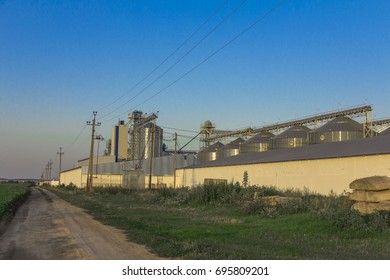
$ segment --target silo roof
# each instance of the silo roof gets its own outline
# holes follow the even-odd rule
[[[260,132],[253,137],[244,142],[242,145],[254,143],[268,143],[270,138],[275,136],[275,135],[269,132]]]
[[[272,138],[272,139],[289,138],[305,138],[307,137],[309,132],[310,132],[310,129],[304,126],[294,126],[281,133]]]
[[[286,149],[282,149],[270,150],[263,152],[246,153],[221,159],[211,162],[199,163],[186,168],[200,168],[209,167],[228,166],[250,164],[267,163],[292,161],[337,158],[357,156],[364,156],[384,154],[390,154],[390,135],[383,135],[385,136],[377,137],[363,138],[355,140],[336,142],[330,142]]]
[[[217,142],[213,144],[201,151],[202,152],[214,152],[218,149],[224,146],[221,142]]]
[[[363,125],[347,117],[341,116],[339,116],[322,126],[318,128],[315,132],[319,132],[338,131],[356,131],[360,132],[363,131]]]
[[[242,137],[238,138],[222,147],[222,149],[237,149],[239,148],[239,144],[243,143],[245,141]]]

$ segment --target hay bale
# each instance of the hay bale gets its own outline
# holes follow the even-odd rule
[[[383,190],[390,189],[390,178],[386,176],[371,176],[373,177],[368,177],[355,180],[349,184],[350,189],[360,190],[377,191]]]
[[[362,214],[370,214],[374,213],[378,211],[390,211],[390,201],[383,201],[381,202],[357,202],[352,205],[352,209],[356,210]]]
[[[371,191],[355,190],[353,193],[349,194],[349,199],[354,201],[371,202],[378,202],[390,200],[390,190],[375,191]]]

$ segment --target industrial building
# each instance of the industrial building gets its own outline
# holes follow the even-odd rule
[[[186,166],[191,166],[196,163],[196,159],[194,155],[190,154],[177,154],[176,156],[172,155],[154,158],[152,162],[152,168],[150,168],[150,159],[146,159],[142,161],[140,166],[138,166],[136,170],[133,166],[137,166],[140,162],[138,161],[127,161],[106,163],[94,165],[93,184],[96,187],[122,187],[134,189],[147,188],[149,187],[149,179],[151,184],[151,188],[174,187],[175,181],[174,176],[175,168],[182,168]],[[72,183],[81,188],[86,188],[88,168],[88,164],[61,172],[61,182],[66,185]],[[135,184],[133,178],[137,178]],[[149,173],[151,169],[153,173]]]
[[[129,114],[129,122],[130,126],[128,131],[129,135],[128,142],[129,140],[128,151],[128,159],[133,160],[138,160],[150,158],[152,153],[154,157],[159,157],[162,155],[163,139],[163,130],[153,122],[158,118],[156,114],[147,115],[140,111],[134,111]]]
[[[212,161],[217,159],[217,151],[224,146],[221,142],[217,142],[215,143],[201,151],[198,152],[198,157],[197,157],[199,162]]]
[[[123,120],[118,122],[118,125],[113,126],[112,130],[111,145],[111,156],[115,157],[115,162],[126,160],[128,155],[128,150],[127,146],[128,140],[128,127],[126,126],[124,121]]]
[[[132,188],[149,188],[174,187],[176,183],[174,175],[175,169],[195,164],[196,159],[194,154],[182,152],[179,154],[163,154],[163,130],[154,123],[157,118],[156,114],[147,115],[140,111],[133,111],[129,116],[129,121],[127,124],[122,120],[112,127],[112,133],[108,150],[104,155],[99,155],[93,158],[93,169],[92,167],[93,186],[110,186]],[[72,183],[79,187],[86,187],[89,167],[89,158],[79,160],[75,168],[61,172],[60,177],[62,183],[66,185]]]
[[[242,182],[244,172],[248,172],[249,184],[302,189],[307,188],[312,191],[327,194],[332,190],[339,194],[348,190],[349,183],[358,178],[379,175],[390,176],[390,130],[385,128],[390,124],[389,119],[375,121],[371,119],[372,106],[360,106],[351,108],[269,125],[258,128],[248,128],[232,131],[215,130],[216,126],[209,121],[204,122],[201,128],[203,147],[196,155],[188,153],[180,154],[174,152],[166,155],[162,154],[163,140],[163,130],[155,124],[156,114],[146,115],[139,111],[129,114],[128,126],[121,122],[113,128],[111,155],[94,160],[95,178],[94,185],[108,185],[134,188],[161,187],[192,187],[211,182]],[[79,167],[61,173],[61,182],[67,183],[72,182],[81,187],[85,186],[88,167],[87,160],[77,162]],[[356,117],[362,118],[362,122],[354,121]],[[127,157],[122,156],[127,149]]]
[[[223,158],[232,156],[237,155],[239,154],[239,150],[240,144],[244,143],[244,139],[240,137],[231,142],[217,149],[217,159],[221,159]]]
[[[239,151],[241,153],[245,153],[262,152],[266,151],[271,148],[270,147],[270,139],[275,136],[273,133],[264,131],[257,134],[253,137],[240,144]]]
[[[312,191],[328,195],[331,190],[339,194],[348,190],[349,183],[358,178],[380,175],[390,176],[390,135],[384,135],[370,138],[310,145],[300,147],[283,149],[274,149],[262,152],[246,153],[213,161],[203,162],[177,170],[177,174],[179,185],[186,186],[196,186],[205,182],[219,182],[224,181],[228,183],[242,182],[244,172],[247,171],[249,176],[249,185],[276,186],[280,188],[295,188],[302,189],[307,188]]]
[[[383,130],[380,135],[372,128],[389,125],[390,119],[371,121],[371,106],[356,107],[271,125],[255,129],[250,128],[233,131],[216,130],[209,120],[201,127],[208,127],[203,138],[206,147],[213,147],[212,142],[233,137],[251,137],[246,141],[240,144],[240,153],[231,157],[217,158],[203,155],[203,160],[194,165],[177,170],[179,185],[186,186],[196,186],[200,184],[212,182],[242,182],[244,171],[249,174],[249,183],[253,185],[275,186],[281,188],[295,188],[302,189],[306,188],[314,192],[328,194],[331,190],[340,194],[348,190],[349,183],[358,178],[379,175],[390,176],[390,129]],[[358,124],[352,117],[363,117],[363,122]],[[214,151],[206,148],[201,152],[218,153],[218,149]]]
[[[298,125],[294,125],[285,131],[271,138],[271,149],[276,149],[293,148],[308,145],[308,137],[310,130],[310,129],[304,126]]]

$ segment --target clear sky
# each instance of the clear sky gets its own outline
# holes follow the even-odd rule
[[[0,0],[0,177],[15,178],[39,178],[50,158],[54,162],[52,174],[57,175],[59,147],[63,147],[63,169],[71,169],[77,160],[89,156],[90,127],[85,125],[94,110],[98,111],[98,119],[102,123],[97,132],[107,139],[111,137],[111,127],[120,119],[127,119],[127,113],[136,109],[149,113],[159,111],[158,125],[198,132],[202,122],[209,119],[220,129],[236,129],[250,126],[254,127],[362,104],[372,104],[375,118],[390,118],[390,0],[329,0],[287,1],[278,6],[281,1],[271,0],[220,0],[210,1],[190,0],[88,1]],[[165,128],[165,138],[170,138],[174,130]],[[190,137],[196,133],[177,131]],[[187,139],[181,138],[181,146]],[[152,72],[164,60],[163,64]]]

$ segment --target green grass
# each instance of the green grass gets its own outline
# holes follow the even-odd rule
[[[363,217],[349,210],[349,205],[340,197],[324,197],[307,194],[300,194],[289,191],[290,195],[304,195],[301,205],[277,207],[271,211],[262,205],[255,207],[249,211],[243,203],[254,190],[245,190],[232,186],[231,190],[214,188],[209,194],[202,193],[201,189],[193,190],[165,190],[154,192],[145,191],[131,192],[118,189],[103,190],[98,188],[90,195],[81,190],[60,188],[52,190],[65,199],[78,206],[87,209],[96,219],[125,231],[131,241],[147,245],[154,252],[163,257],[190,259],[390,259],[390,235],[383,216]],[[277,190],[261,188],[255,191],[263,190],[272,194]],[[232,195],[237,201],[233,202]],[[210,191],[205,187],[203,191]]]
[[[12,215],[14,211],[16,211],[17,207],[28,197],[29,191],[28,184],[6,183],[2,183],[0,186],[0,218],[8,215]]]

